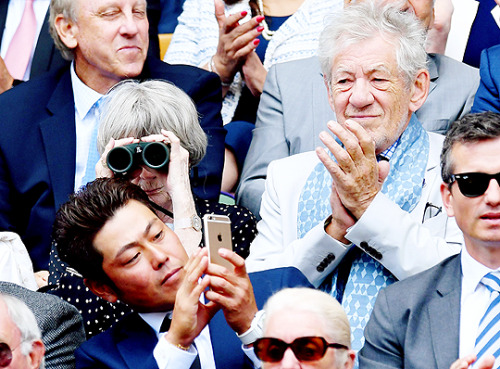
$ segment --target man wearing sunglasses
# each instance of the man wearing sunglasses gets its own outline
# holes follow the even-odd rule
[[[337,300],[324,292],[307,288],[287,288],[276,293],[265,304],[266,317],[264,321],[264,336],[256,341],[253,346],[256,354],[263,363],[263,369],[293,368],[330,369],[352,369],[354,362],[355,354],[351,348],[351,337],[349,323],[346,315]]]
[[[61,258],[82,275],[87,286],[97,296],[114,304],[118,299],[134,310],[108,330],[83,343],[75,353],[76,366],[80,368],[172,368],[177,369],[200,368],[252,368],[260,364],[249,345],[263,334],[260,321],[262,314],[256,311],[272,293],[280,288],[299,285],[310,286],[304,276],[294,268],[285,268],[254,274],[250,278],[246,271],[244,260],[234,252],[224,249],[218,253],[233,266],[234,270],[209,262],[205,248],[188,257],[177,235],[156,216],[145,192],[137,186],[124,179],[100,178],[90,183],[73,195],[59,210],[54,227],[54,237]]]
[[[33,369],[44,368],[44,358],[45,348],[41,338],[41,333],[33,313],[22,301],[12,296],[0,294],[0,368],[25,369]]]
[[[500,114],[487,112],[476,114],[470,114],[452,124],[444,142],[441,159],[443,181],[441,191],[444,206],[449,217],[454,217],[463,234],[465,246],[460,254],[449,258],[431,269],[416,276],[397,283],[380,292],[365,331],[365,345],[360,353],[360,368],[448,368],[453,363],[452,369],[466,368],[476,360],[480,368],[498,368],[500,363],[499,315],[500,307],[500,160]],[[454,362],[459,357],[464,359]]]

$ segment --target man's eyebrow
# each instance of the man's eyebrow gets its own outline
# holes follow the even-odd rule
[[[117,259],[124,253],[128,250],[136,246],[138,242],[134,241],[127,244],[120,248],[120,249],[115,256],[115,259]],[[151,229],[154,224],[158,219],[156,218],[157,219],[152,219],[147,225],[143,233],[143,237],[146,239]]]

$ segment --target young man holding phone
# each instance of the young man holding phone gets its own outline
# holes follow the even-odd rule
[[[109,302],[120,300],[130,306],[135,312],[127,316],[109,330],[84,343],[75,354],[78,367],[120,368],[125,366],[134,367],[185,368],[241,368],[258,366],[259,362],[250,346],[262,333],[257,309],[271,293],[285,286],[308,285],[307,280],[294,268],[285,268],[254,274],[250,282],[243,259],[230,250],[221,250],[218,254],[234,266],[234,271],[208,262],[207,251],[202,249],[189,258],[176,235],[152,211],[146,194],[137,186],[119,179],[98,179],[77,192],[59,210],[54,228],[54,234],[60,257],[83,275],[86,285],[98,296]]]

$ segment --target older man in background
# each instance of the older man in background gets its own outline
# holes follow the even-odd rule
[[[368,1],[352,5],[330,20],[320,38],[319,55],[328,90],[330,104],[335,111],[338,122],[330,121],[326,126],[337,139],[324,131],[319,136],[329,151],[322,148],[274,162],[270,165],[261,211],[262,220],[258,225],[259,233],[252,244],[247,262],[249,270],[272,268],[281,265],[293,265],[299,268],[313,284],[333,294],[343,304],[353,331],[353,349],[359,350],[363,341],[363,330],[379,289],[386,285],[431,267],[446,257],[459,252],[462,242],[457,225],[441,212],[442,202],[439,190],[439,156],[443,138],[439,135],[425,131],[415,114],[425,101],[429,90],[429,73],[426,67],[425,32],[420,23],[412,14],[402,12],[393,5]]]
[[[322,144],[318,134],[324,129],[324,122],[335,118],[335,114],[328,103],[328,98],[325,88],[323,76],[317,56],[310,58],[278,64],[270,69],[262,95],[252,141],[242,173],[240,185],[237,192],[238,202],[249,209],[258,217],[268,166],[271,161],[311,150]],[[450,124],[470,111],[479,82],[478,70],[440,54],[427,53],[427,65],[430,76],[429,94],[425,102],[415,113],[425,129],[432,132],[445,133]],[[434,17],[434,0],[411,0],[399,2],[392,0],[385,1],[403,5],[403,10],[414,13],[419,19],[427,30],[431,27]],[[354,4],[354,0],[346,0],[345,5]]]

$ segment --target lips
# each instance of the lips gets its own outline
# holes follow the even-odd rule
[[[479,218],[486,220],[500,220],[500,213],[498,212],[490,212],[485,214],[484,214]]]
[[[168,273],[167,274],[164,278],[161,283],[162,285],[166,283],[169,279],[177,274],[177,273],[183,268],[179,267],[172,270]]]

